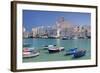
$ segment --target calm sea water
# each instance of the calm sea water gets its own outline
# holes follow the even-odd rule
[[[32,38],[34,39],[31,38],[29,39],[23,39],[23,43],[28,43],[32,45],[29,47],[34,48],[35,48],[40,51],[40,55],[36,57],[30,58],[23,58],[23,62],[38,62],[53,61],[61,61],[64,60],[62,61],[67,60],[65,61],[70,60],[81,60],[90,59],[91,57],[91,40],[89,39],[83,39],[69,40],[54,39],[45,39],[37,38],[39,39]],[[72,58],[72,56],[65,56],[63,55],[67,52],[63,51],[56,53],[50,54],[49,55],[48,50],[44,50],[43,47],[45,45],[57,45],[58,47],[62,47],[61,46],[65,48],[66,50],[72,48],[77,48],[86,49],[86,51],[87,51],[85,56],[75,59]]]

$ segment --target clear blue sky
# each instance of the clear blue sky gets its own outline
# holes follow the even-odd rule
[[[82,13],[76,12],[60,12],[56,11],[58,12],[54,11],[43,11],[29,10],[23,10],[23,27],[25,27],[27,31],[31,31],[32,27],[43,26],[50,26],[55,24],[57,20],[61,17],[62,17],[66,18],[64,19],[67,20],[72,23],[76,25],[80,25],[78,24],[85,25],[90,25],[91,23],[91,14],[89,13],[84,13],[80,12]]]

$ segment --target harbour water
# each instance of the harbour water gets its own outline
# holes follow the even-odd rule
[[[74,39],[69,40],[55,39],[50,39],[36,38],[30,38],[26,39],[23,39],[23,43],[26,43],[31,44],[30,48],[34,48],[40,51],[40,55],[36,57],[28,58],[23,58],[23,62],[44,62],[47,61],[45,62],[50,61],[60,61],[75,60],[84,60],[92,58],[91,57],[91,39],[78,39],[72,40]],[[86,51],[86,55],[82,57],[74,59],[73,59],[71,55],[69,56],[64,56],[65,52],[66,54],[66,50],[67,50],[72,48],[76,48],[85,49]],[[44,50],[43,47],[44,46],[46,45],[57,45],[57,47],[64,47],[65,49],[65,51],[63,51],[57,53],[49,54],[48,50]]]

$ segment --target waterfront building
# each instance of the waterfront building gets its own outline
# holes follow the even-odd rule
[[[69,21],[65,21],[64,17],[62,17],[56,22],[57,28],[57,37],[70,37],[72,34],[72,28],[73,30],[72,25]]]
[[[36,28],[32,28],[32,36],[34,37],[38,36],[38,29]]]
[[[91,38],[91,26],[89,25],[90,26],[86,26],[85,35],[87,38]]]
[[[23,38],[28,38],[29,36],[29,34],[23,26]]]
[[[89,27],[87,26],[83,26],[79,25],[74,28],[74,33],[75,39],[76,37],[79,38],[86,38],[91,36],[91,32]]]
[[[38,26],[38,32],[39,36],[44,36],[46,34],[46,30],[44,26],[40,26],[39,28]]]
[[[40,37],[47,36],[47,31],[45,27],[43,26],[38,26],[40,27],[36,27],[32,28],[32,31],[33,37]]]
[[[75,25],[70,22],[65,20],[64,17],[60,17],[56,22],[57,23],[51,26],[40,26],[32,28],[32,32],[28,33],[27,33],[25,32],[26,30],[24,29],[22,30],[26,33],[25,34],[26,38],[27,36],[30,37],[35,37],[46,38],[50,37],[53,38],[51,37],[56,38],[61,38],[65,37],[69,39],[73,39],[76,38],[74,39],[83,38],[91,37],[91,29],[90,25],[88,26],[79,25]]]

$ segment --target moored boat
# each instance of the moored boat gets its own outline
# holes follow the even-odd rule
[[[68,38],[67,37],[63,37],[62,40],[68,40]]]
[[[66,50],[68,51],[74,51],[78,49],[79,48],[72,48],[70,49]]]
[[[36,50],[27,48],[28,49],[23,50],[23,58],[27,58],[39,56],[40,53],[37,51]]]
[[[83,49],[79,49],[81,50],[77,50],[73,55],[73,58],[78,58],[84,56],[85,56],[86,52],[87,51]]]
[[[25,54],[24,52],[23,57],[23,58],[27,58],[39,56],[40,53],[38,52],[36,53],[31,53]]]
[[[50,45],[45,45],[44,47],[43,45],[43,50],[48,50],[49,46],[52,46]],[[52,45],[55,46],[57,45]]]
[[[49,53],[53,53],[61,51],[60,50],[56,48],[54,49],[48,49]]]
[[[49,53],[53,53],[63,51],[64,49],[64,47],[60,47],[58,48],[52,45],[49,45],[48,48]]]
[[[72,48],[68,50],[67,50],[65,54],[66,55],[71,55],[75,53],[78,48]]]

